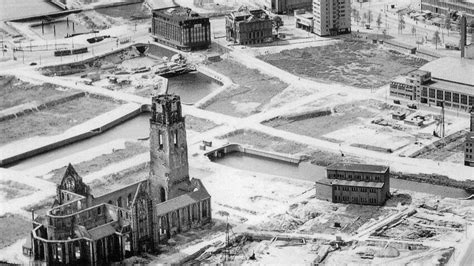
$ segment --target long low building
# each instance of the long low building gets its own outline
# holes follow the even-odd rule
[[[444,107],[468,111],[474,105],[474,60],[445,57],[431,62],[417,70],[410,72],[405,78],[401,77],[392,80],[390,84],[390,95],[395,97],[402,98],[426,104],[440,106],[444,103]]]

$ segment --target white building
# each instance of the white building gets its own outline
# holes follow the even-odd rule
[[[313,0],[314,29],[313,32],[320,36],[336,35],[344,33],[351,33],[351,0]]]

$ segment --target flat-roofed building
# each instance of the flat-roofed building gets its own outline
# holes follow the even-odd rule
[[[351,0],[314,0],[313,3],[314,28],[313,32],[320,36],[336,35],[351,32]]]
[[[388,166],[361,164],[337,163],[327,167],[327,178],[316,181],[316,197],[336,203],[347,203],[367,205],[383,205],[390,194],[390,174]]]
[[[166,8],[153,10],[151,34],[155,41],[159,42],[178,49],[186,51],[200,49],[207,49],[211,43],[211,35],[209,18],[202,17],[188,8],[181,7],[176,7]]]
[[[236,43],[245,45],[250,44],[257,44],[272,41],[272,21],[266,13],[260,9],[255,10],[241,10],[232,12],[225,17],[226,21],[226,40]]]
[[[393,96],[432,105],[439,106],[443,105],[448,108],[464,110],[468,112],[474,103],[474,60],[451,58],[442,58],[429,63],[417,70],[410,72],[405,78],[399,77],[391,81],[390,86],[390,95]]]

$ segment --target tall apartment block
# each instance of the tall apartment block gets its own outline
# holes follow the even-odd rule
[[[474,145],[474,107],[471,106],[470,115],[470,130],[467,135],[466,137],[465,146],[465,156],[464,165],[474,167],[474,151],[473,153]]]
[[[313,32],[320,36],[337,35],[351,32],[351,0],[313,0],[314,29]]]

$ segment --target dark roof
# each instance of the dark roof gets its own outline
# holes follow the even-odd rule
[[[210,198],[209,194],[202,184],[200,180],[196,179],[191,180],[197,183],[197,185],[194,191],[188,193],[175,198],[173,198],[162,203],[156,205],[155,207],[157,211],[157,215],[160,216],[165,214],[185,207],[200,201]]]
[[[336,163],[327,167],[327,170],[346,171],[362,172],[373,173],[385,173],[389,168],[388,166],[378,165],[361,164],[341,163]]]
[[[89,234],[91,239],[94,240],[98,240],[104,238],[104,237],[112,235],[116,233],[116,230],[114,226],[113,227],[111,223],[109,223],[94,228],[89,230],[88,231]]]

